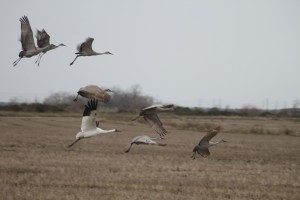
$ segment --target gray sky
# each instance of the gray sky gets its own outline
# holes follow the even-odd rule
[[[22,1],[9,0],[1,3],[0,10],[1,36],[0,101],[9,101],[15,97],[26,101],[43,100],[52,93],[65,92],[76,93],[80,87],[90,84],[111,88],[116,87],[126,90],[137,84],[141,86],[141,92],[165,103],[173,103],[183,106],[199,106],[208,107],[215,106],[236,108],[251,105],[261,108],[276,108],[291,107],[295,101],[300,99],[300,0],[233,0],[229,1],[173,0],[145,1],[141,0],[79,1],[34,1],[30,0]],[[12,62],[17,59],[22,46],[18,40],[21,34],[19,18],[27,14],[33,31],[44,28],[51,37],[50,42],[54,44],[64,43],[68,47],[60,47],[44,55],[39,67],[34,64],[37,57],[22,59],[16,67],[12,67]],[[98,52],[111,51],[114,55],[108,55],[78,58],[72,67],[68,64],[75,58],[76,46],[88,37],[94,37],[93,49]]]

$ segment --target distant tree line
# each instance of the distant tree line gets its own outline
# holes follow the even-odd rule
[[[84,106],[88,100],[84,98],[79,98],[77,102],[73,101],[77,94],[72,94],[65,92],[57,92],[59,93],[54,93],[45,98],[42,103],[35,102],[33,103],[22,103],[15,101],[0,105],[0,111],[29,112],[53,112],[57,113],[62,112],[82,112]],[[275,110],[262,110],[252,106],[246,106],[239,109],[221,108],[215,107],[211,108],[207,108],[193,107],[195,108],[177,106],[172,113],[176,115],[208,116],[245,116],[252,117],[256,116],[267,117],[271,116],[282,117],[290,116],[291,117],[300,117],[300,109],[295,107],[295,108]],[[108,104],[100,103],[102,108],[109,109],[113,109],[120,113],[129,112],[137,112],[141,108],[151,105],[159,102],[155,102],[153,97],[141,94],[140,86],[135,85],[126,91],[118,88],[112,88],[113,91],[111,100]]]
[[[72,94],[65,92],[58,92],[48,95],[50,96],[46,97],[42,103],[35,102],[33,103],[23,103],[19,102],[15,99],[8,103],[0,105],[0,110],[5,111],[12,111],[21,112],[19,111],[28,112],[82,112],[84,106],[88,100],[82,97],[79,97],[77,102],[73,101],[77,94]],[[111,93],[112,98],[110,102],[106,104],[104,103],[99,103],[102,108],[112,109],[116,109],[120,112],[132,112],[136,110],[153,104],[154,100],[152,97],[142,94],[140,90],[140,86],[135,85],[126,91],[118,88],[112,88],[113,93]]]

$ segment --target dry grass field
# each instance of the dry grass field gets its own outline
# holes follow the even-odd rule
[[[75,134],[80,130],[81,114],[75,114],[64,116],[54,115],[14,114],[0,113],[0,154],[1,158],[0,169],[0,199],[10,200],[14,199],[62,199],[66,200],[75,199],[109,199],[113,200],[124,199],[173,199],[271,199],[300,199],[300,119],[286,119],[225,117],[182,117],[164,114],[161,117],[169,133],[163,143],[167,143],[166,147],[156,146],[134,145],[129,153],[124,153],[134,136],[145,134],[152,136],[157,136],[148,125],[141,120],[134,122],[129,121],[134,115],[103,113],[99,118],[103,129],[119,128],[123,132],[104,135],[80,141],[70,149],[66,148],[75,138]],[[210,148],[211,155],[207,158],[197,157],[194,161],[190,158],[193,148],[199,141],[208,129],[221,124],[222,130],[213,140],[225,139],[229,142]]]

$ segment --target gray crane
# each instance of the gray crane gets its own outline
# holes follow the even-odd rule
[[[194,147],[193,152],[192,158],[195,159],[196,155],[196,153],[202,155],[200,156],[206,157],[210,155],[209,149],[208,148],[215,145],[225,142],[228,142],[224,140],[221,140],[217,142],[211,142],[210,140],[220,131],[221,127],[219,126],[211,130],[200,140],[199,144]]]
[[[90,56],[99,55],[108,54],[113,55],[113,54],[107,51],[102,53],[95,52],[92,48],[92,44],[94,40],[95,39],[90,37],[86,39],[86,41],[77,46],[77,48],[78,52],[74,54],[78,54],[77,55],[74,60],[70,63],[70,65],[74,65],[73,64],[78,57],[83,56]]]
[[[33,56],[37,55],[45,50],[46,50],[47,47],[41,48],[36,48],[34,41],[33,34],[29,21],[27,16],[22,16],[19,21],[21,22],[21,36],[20,41],[22,45],[22,51],[20,51],[19,56],[19,58],[15,61],[13,62],[13,66],[16,66],[21,59],[26,57],[29,58]]]
[[[72,101],[77,101],[79,95],[85,97],[89,99],[93,99],[94,98],[102,102],[106,103],[110,101],[111,97],[108,93],[109,92],[113,92],[109,89],[102,90],[99,86],[95,85],[88,85],[84,87],[83,87],[78,90],[76,98]]]
[[[162,139],[160,137],[158,138],[150,138],[149,136],[145,135],[141,136],[137,136],[132,139],[130,146],[125,152],[128,153],[130,150],[133,144],[138,144],[136,145],[142,144],[155,145],[162,146],[166,146],[167,144],[158,143],[154,140]]]
[[[66,45],[62,43],[58,45],[50,44],[50,37],[48,33],[43,29],[42,31],[39,30],[38,29],[36,34],[37,44],[39,48],[45,48],[38,56],[38,58],[35,63],[39,62],[38,63],[38,67],[39,66],[42,56],[47,52],[61,46],[66,46]]]
[[[142,109],[137,117],[131,120],[133,121],[137,119],[142,116],[146,122],[148,122],[151,126],[151,128],[155,130],[160,136],[161,137],[163,137],[167,132],[164,127],[157,114],[157,110],[172,110],[174,109],[174,105],[172,104],[169,104],[165,105],[153,105]]]

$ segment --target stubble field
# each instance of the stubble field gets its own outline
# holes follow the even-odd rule
[[[300,119],[288,119],[224,117],[181,117],[163,114],[161,118],[168,132],[166,139],[160,142],[168,144],[164,147],[156,146],[134,145],[129,153],[124,153],[134,136],[143,135],[156,136],[155,132],[144,121],[130,122],[135,115],[110,113],[103,113],[99,118],[103,129],[119,128],[123,132],[108,134],[80,141],[70,149],[66,148],[75,138],[75,134],[80,130],[81,114],[76,114],[64,116],[56,115],[17,115],[1,114],[0,119],[1,132],[0,137],[0,199],[62,199],[66,200],[73,199],[162,199],[266,199],[300,199]],[[194,161],[190,158],[193,148],[199,141],[208,129],[221,124],[222,130],[213,140],[225,139],[229,142],[210,148],[211,155],[207,158],[197,157]]]

